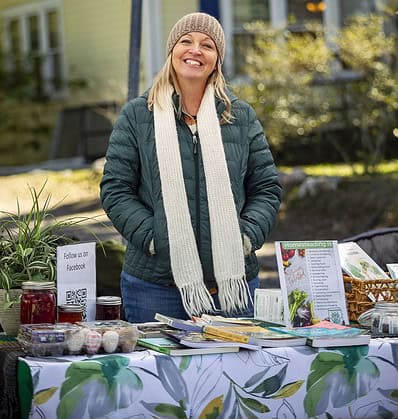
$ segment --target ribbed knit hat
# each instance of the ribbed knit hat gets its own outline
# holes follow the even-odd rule
[[[206,13],[196,12],[184,16],[174,25],[169,34],[167,42],[167,55],[169,55],[177,42],[183,35],[192,32],[200,32],[209,36],[215,43],[221,63],[224,59],[225,49],[225,37],[222,27],[216,18]]]

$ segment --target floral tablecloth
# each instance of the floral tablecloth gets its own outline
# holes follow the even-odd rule
[[[191,418],[304,418],[308,417],[327,418],[398,418],[398,340],[374,339],[369,346],[323,349],[319,350],[308,347],[282,348],[213,355],[172,357],[147,350],[125,354],[100,355],[89,357],[80,356],[55,358],[20,358],[18,375],[21,402],[31,406],[30,417],[43,419],[64,418]],[[30,388],[32,393],[28,396],[23,392]]]

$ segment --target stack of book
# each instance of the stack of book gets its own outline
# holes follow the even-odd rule
[[[258,350],[264,347],[272,348],[301,346],[306,345],[318,348],[327,347],[352,346],[365,345],[369,344],[370,335],[365,333],[363,329],[333,323],[327,320],[322,321],[314,325],[306,327],[289,327],[264,322],[253,319],[238,319],[219,316],[206,315],[190,320],[183,320],[157,313],[155,317],[159,325],[159,333],[154,335],[139,335],[138,344],[142,347],[147,348],[170,355],[184,355],[207,354],[229,352],[237,352],[241,349]],[[156,323],[151,323],[151,327],[156,327]]]
[[[207,315],[191,320],[182,320],[156,313],[155,319],[163,325],[161,330],[162,336],[139,337],[138,342],[140,346],[171,355],[187,355],[232,352],[236,352],[241,349],[258,350],[264,347],[280,347],[305,345],[306,339],[301,337],[293,336],[271,330],[260,325],[260,323],[251,319],[238,319]],[[163,326],[168,325],[169,329]]]
[[[362,329],[358,328],[336,324],[326,320],[324,320],[314,325],[306,327],[289,328],[283,327],[273,327],[272,325],[270,329],[293,336],[303,337],[307,340],[306,344],[313,347],[336,347],[353,346],[368,345],[370,341],[371,336]]]

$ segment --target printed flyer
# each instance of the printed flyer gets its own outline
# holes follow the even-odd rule
[[[300,327],[309,326],[323,320],[328,320],[337,324],[349,324],[346,303],[344,285],[338,250],[337,241],[276,241],[275,245],[279,276],[284,306],[284,324],[289,327]]]
[[[95,320],[96,302],[96,253],[95,242],[90,242],[61,246],[57,247],[57,299],[58,305],[71,303],[75,304],[79,304],[83,306],[83,318],[86,322]]]

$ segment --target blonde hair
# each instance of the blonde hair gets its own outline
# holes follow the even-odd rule
[[[148,109],[152,110],[155,103],[162,108],[168,99],[169,92],[171,87],[178,93],[180,93],[180,89],[178,83],[176,74],[172,65],[171,54],[169,54],[162,68],[156,76],[149,92],[148,101]],[[216,96],[225,104],[226,108],[222,114],[221,123],[231,123],[233,119],[231,112],[232,107],[231,102],[226,92],[226,82],[222,72],[220,59],[218,59],[215,70],[213,72],[209,77],[207,84],[211,83],[214,88]],[[181,113],[181,109],[178,109],[178,113]],[[179,105],[181,108],[181,100]]]

